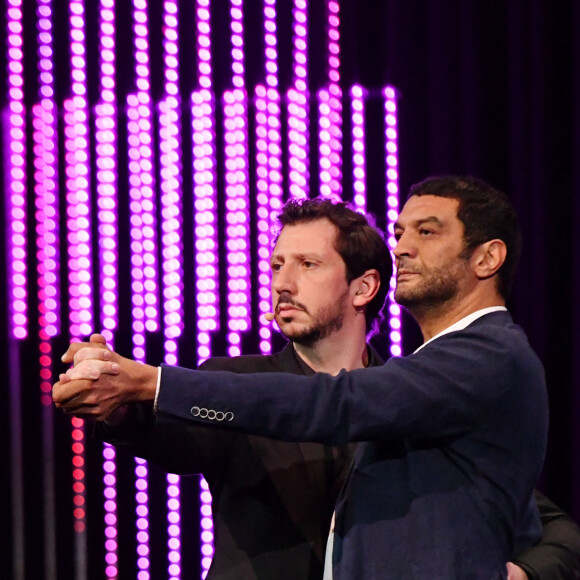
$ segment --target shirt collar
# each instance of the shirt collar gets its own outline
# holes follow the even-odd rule
[[[434,340],[445,334],[464,329],[480,317],[492,312],[507,311],[506,306],[495,306],[478,310],[466,316],[440,332],[418,347],[413,354],[417,352]]]
[[[380,356],[374,348],[367,343],[368,362],[367,367],[382,366],[384,363]],[[297,352],[292,343],[290,343],[291,348],[297,363],[301,370],[304,375],[308,376],[312,375],[316,373],[300,356]]]

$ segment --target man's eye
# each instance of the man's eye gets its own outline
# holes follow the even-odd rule
[[[281,264],[276,263],[271,265],[271,270],[275,272],[279,271],[281,268]]]
[[[431,230],[425,229],[420,229],[420,235],[425,236],[430,236],[433,232]]]
[[[308,261],[304,261],[303,264],[304,267],[307,268],[311,268],[315,267],[315,263],[313,262]]]

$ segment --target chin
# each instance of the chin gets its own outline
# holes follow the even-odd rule
[[[300,328],[284,327],[280,326],[281,333],[285,335],[284,336],[290,340],[293,340],[300,337],[304,334],[305,329]]]

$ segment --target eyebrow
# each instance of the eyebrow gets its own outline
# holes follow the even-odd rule
[[[415,220],[412,224],[413,226],[418,227],[425,224],[433,224],[443,228],[443,223],[438,217],[434,216],[428,216],[428,217]],[[394,225],[395,228],[403,228],[398,220]]]
[[[272,254],[270,260],[271,262],[276,259],[280,260],[285,259],[289,257],[299,259],[297,260],[311,259],[321,261],[323,259],[319,254],[315,253],[290,253],[290,255],[286,257],[279,253],[275,254]]]

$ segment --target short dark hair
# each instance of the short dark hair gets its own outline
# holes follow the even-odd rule
[[[369,217],[354,210],[345,202],[334,202],[329,199],[317,198],[318,199],[291,200],[286,203],[278,217],[282,227],[324,219],[330,221],[337,229],[335,248],[342,258],[346,267],[346,277],[348,283],[362,275],[366,270],[375,269],[379,272],[380,286],[376,296],[366,306],[366,331],[376,330],[380,322],[380,313],[384,305],[392,272],[392,262],[387,244],[382,233],[369,221]]]
[[[457,213],[458,218],[464,225],[465,257],[469,257],[477,246],[493,239],[500,239],[506,244],[507,252],[505,261],[497,273],[497,290],[504,299],[508,297],[521,251],[521,234],[517,214],[507,196],[484,181],[470,176],[438,176],[429,178],[411,187],[409,197],[427,195],[456,199],[459,203]]]

